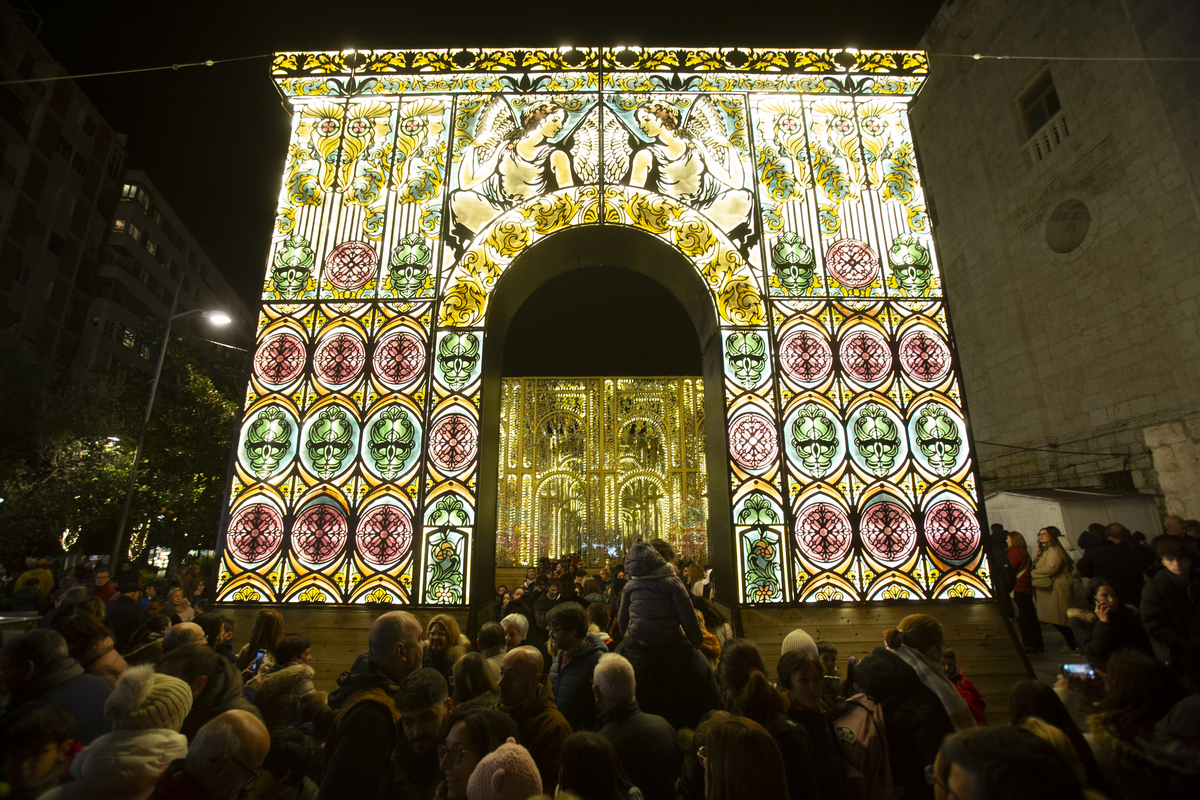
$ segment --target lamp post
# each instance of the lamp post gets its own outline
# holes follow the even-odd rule
[[[130,470],[128,483],[122,510],[116,531],[110,565],[114,576],[119,565],[118,561],[122,550],[125,530],[135,489],[137,471],[144,445],[145,432],[151,415],[159,379],[165,358],[172,323],[178,319],[197,314],[207,317],[215,325],[225,325],[231,321],[230,317],[222,312],[198,309],[175,314],[181,288],[181,284],[174,294],[167,321],[141,428],[138,435],[134,457]]]

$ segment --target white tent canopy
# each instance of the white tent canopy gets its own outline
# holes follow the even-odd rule
[[[1007,529],[1021,532],[1032,549],[1036,547],[1036,535],[1039,530],[1052,525],[1058,527],[1069,541],[1071,547],[1077,549],[1079,535],[1092,523],[1109,524],[1117,521],[1132,532],[1141,531],[1149,541],[1163,531],[1154,496],[1139,493],[1096,489],[1048,488],[1004,491],[991,494],[984,498],[989,524],[1000,523]]]

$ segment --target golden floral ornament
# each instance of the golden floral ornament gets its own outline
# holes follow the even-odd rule
[[[390,592],[380,586],[371,591],[364,597],[364,601],[368,603],[393,603],[393,597]]]
[[[320,602],[322,603],[327,601],[327,596],[318,586],[311,586],[297,595],[297,600],[301,602]]]
[[[976,595],[974,589],[964,583],[957,583],[949,589],[945,596],[956,599],[965,598],[974,598]]]
[[[261,600],[261,594],[253,587],[248,585],[244,585],[235,592],[230,599],[237,602],[255,602]]]

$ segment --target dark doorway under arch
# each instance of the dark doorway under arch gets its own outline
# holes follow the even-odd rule
[[[524,301],[509,324],[504,347],[504,375],[518,377],[570,377],[609,375],[631,377],[654,376],[700,376],[702,371],[701,351],[690,319],[676,298],[657,281],[632,270],[613,266],[593,266],[576,269],[546,281]]]
[[[589,267],[602,269],[595,276],[614,276],[624,273],[635,282],[650,281],[658,285],[654,296],[663,297],[662,292],[675,302],[666,305],[682,312],[689,325],[673,336],[686,337],[691,331],[700,356],[699,373],[704,383],[709,559],[717,570],[718,599],[736,608],[736,562],[730,510],[722,344],[712,295],[694,265],[676,250],[654,236],[632,228],[602,225],[570,229],[553,235],[525,250],[503,274],[489,297],[485,323],[481,399],[481,456],[477,490],[478,516],[471,557],[471,623],[486,599],[489,610],[495,571],[495,537],[502,377],[515,374],[506,363],[507,336],[523,334],[514,323],[523,306],[540,288],[563,276],[571,286],[569,272],[581,271],[580,281],[587,283]]]

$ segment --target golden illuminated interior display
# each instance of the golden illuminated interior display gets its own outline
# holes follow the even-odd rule
[[[468,605],[474,557],[482,577],[497,546],[501,562],[528,563],[537,555],[576,548],[606,552],[638,534],[676,536],[684,551],[701,546],[694,530],[724,531],[705,543],[744,603],[988,597],[975,459],[908,110],[927,73],[926,54],[906,50],[566,48],[536,50],[357,51],[277,54],[271,74],[292,115],[254,355],[219,548],[220,601]],[[708,487],[701,467],[676,466],[672,414],[699,409],[699,383],[678,384],[693,397],[625,428],[599,444],[591,410],[624,414],[625,381],[614,380],[546,393],[547,403],[583,404],[540,424],[550,436],[528,441],[505,428],[503,485],[499,521],[490,512],[492,468],[483,476],[485,403],[486,328],[494,287],[523,256],[560,232],[605,225],[649,249],[670,248],[708,289],[696,311],[712,329],[704,375],[709,414]],[[506,390],[505,404],[541,395],[539,385]]]
[[[497,564],[502,567],[536,565],[540,557],[581,553],[587,566],[598,567],[623,554],[636,539],[665,538],[681,554],[704,563],[706,557],[707,513],[703,388],[699,378],[530,378],[504,380],[501,419],[498,500]]]

